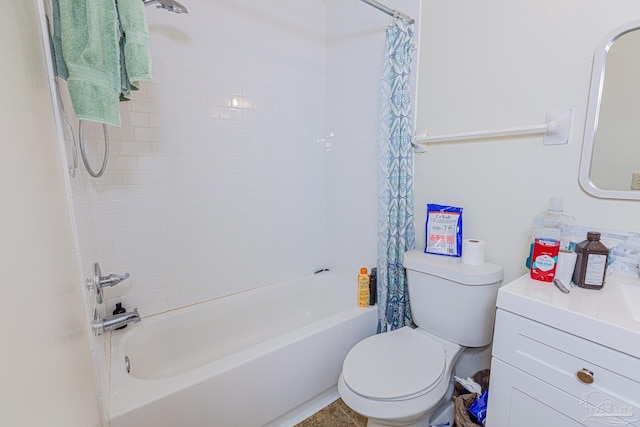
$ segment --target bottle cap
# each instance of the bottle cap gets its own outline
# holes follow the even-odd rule
[[[587,240],[599,240],[601,236],[601,233],[597,232],[588,232],[587,235]]]
[[[562,197],[552,196],[549,200],[549,211],[560,212],[564,211],[563,210],[563,199]]]
[[[366,267],[362,267],[360,270],[360,274],[367,274],[367,269]]]

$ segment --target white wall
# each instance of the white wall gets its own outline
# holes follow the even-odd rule
[[[1,76],[4,83],[0,112],[2,127],[3,152],[0,158],[0,193],[4,202],[0,217],[0,251],[2,307],[0,318],[0,335],[2,339],[2,355],[0,359],[0,426],[73,426],[84,427],[101,425],[91,366],[87,330],[78,280],[62,164],[57,141],[40,31],[40,20],[36,0],[15,2],[3,9],[3,24],[0,28],[0,47],[4,56]]]
[[[417,245],[424,246],[424,211],[427,203],[441,203],[464,207],[464,236],[487,240],[487,260],[505,265],[505,282],[525,272],[524,261],[528,252],[531,217],[546,209],[550,194],[565,197],[565,210],[576,218],[577,223],[638,232],[639,202],[604,200],[589,196],[578,185],[578,172],[592,61],[595,48],[605,34],[617,26],[640,15],[640,5],[634,1],[569,1],[515,2],[507,0],[494,0],[488,3],[462,0],[454,2],[423,2],[421,56],[417,128],[428,128],[433,135],[447,133],[501,128],[543,123],[547,111],[573,109],[574,115],[569,145],[542,146],[542,137],[430,146],[427,153],[418,157],[416,165],[416,221]]]

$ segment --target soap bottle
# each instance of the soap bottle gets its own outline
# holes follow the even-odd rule
[[[535,216],[532,221],[532,234],[530,246],[529,256],[526,261],[526,267],[530,269],[535,241],[538,238],[550,240],[559,240],[559,250],[570,250],[570,237],[566,229],[567,225],[574,223],[576,219],[564,213],[563,208],[563,198],[554,196],[549,198],[549,206],[548,210]]]
[[[126,311],[126,310],[122,305],[122,303],[116,303],[116,306],[112,313],[114,315],[127,312]],[[115,329],[118,330],[123,329],[127,327],[126,323],[125,325],[122,326]]]
[[[576,247],[577,258],[572,280],[577,286],[590,289],[600,289],[604,286],[608,257],[608,250],[606,246],[600,242],[601,233],[596,232],[587,232],[587,240],[580,242]]]
[[[369,292],[370,277],[367,271],[367,267],[362,267],[358,276],[358,305],[361,307],[369,307],[370,290]]]
[[[377,294],[377,268],[375,267],[371,269],[371,271],[369,283],[369,291],[370,295],[369,300],[369,305],[372,306],[376,304]]]

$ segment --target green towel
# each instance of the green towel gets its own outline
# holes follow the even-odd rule
[[[76,115],[79,119],[120,126],[120,118],[118,105],[120,89],[120,58],[117,14],[115,0],[59,0],[60,20],[63,57],[69,72],[68,85],[70,95]]]
[[[60,26],[60,16],[59,5],[57,1],[53,1],[52,6],[53,34],[50,34],[50,39],[55,75],[67,80],[68,76],[68,71],[62,55],[62,44]]]
[[[151,63],[149,49],[149,36],[144,11],[144,4],[138,0],[110,0],[53,0],[54,22],[54,34],[52,42],[54,47],[55,68],[59,76],[67,79],[69,92],[77,118],[116,126],[120,126],[119,101],[128,99],[131,88],[136,88],[137,82],[151,79]],[[136,82],[133,86],[130,81]]]
[[[123,48],[124,52],[124,66],[129,82],[135,86],[138,86],[139,82],[151,80],[151,60],[149,48],[149,33],[144,10],[144,3],[140,0],[117,0],[117,7],[120,23],[124,38]]]

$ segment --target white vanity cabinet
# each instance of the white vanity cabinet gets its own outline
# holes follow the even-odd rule
[[[640,315],[640,300],[634,302],[634,294],[640,296],[640,281],[636,278],[608,278],[605,288],[599,291],[572,288],[570,294],[562,294],[552,284],[533,281],[526,275],[500,289],[498,297],[486,427],[507,427],[640,426]]]

